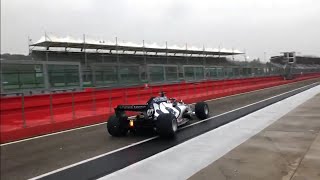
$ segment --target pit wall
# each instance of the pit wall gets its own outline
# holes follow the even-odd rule
[[[0,142],[3,143],[51,133],[75,128],[99,123],[106,122],[109,116],[114,113],[114,108],[119,104],[145,104],[150,97],[157,96],[160,91],[165,91],[168,97],[173,97],[177,99],[181,99],[187,103],[191,103],[243,93],[261,89],[320,77],[320,73],[315,74],[309,74],[301,75],[292,80],[285,80],[279,76],[261,77],[238,79],[207,81],[195,83],[183,82],[176,84],[160,85],[156,85],[145,87],[120,88],[103,90],[89,88],[82,92],[70,92],[66,93],[12,97],[1,97],[0,110],[0,120],[1,124],[0,129]]]

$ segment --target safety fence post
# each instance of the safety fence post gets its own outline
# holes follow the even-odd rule
[[[183,98],[181,98],[181,94],[179,93],[182,93],[181,88],[181,82],[179,82],[178,85],[178,90],[179,94],[178,94],[180,97],[179,99],[181,100]]]
[[[75,109],[75,100],[74,95],[74,91],[73,89],[71,94],[72,96],[72,117],[74,121],[76,119],[76,115],[75,112],[76,114]]]
[[[235,90],[236,88],[236,84],[237,86],[236,82],[238,81],[232,80],[233,81],[231,87],[232,87],[231,91],[231,95],[236,94]]]
[[[50,119],[51,123],[55,123],[53,111],[53,102],[52,91],[49,92],[49,96],[50,102],[49,101],[50,105]]]
[[[226,90],[225,86],[226,88],[225,83],[225,78],[223,79],[222,88],[222,96],[224,96],[226,92]],[[220,94],[220,96],[221,96],[221,95]]]
[[[94,115],[98,114],[96,113],[97,109],[96,104],[96,91],[95,87],[92,91],[91,95],[92,97],[92,104],[93,102],[92,107],[93,115]]]
[[[232,80],[231,89],[231,95],[235,94],[235,91],[236,87],[235,89],[236,85],[236,81],[234,80]]]
[[[112,113],[112,89],[110,89],[108,95],[109,93],[109,113]]]
[[[205,100],[206,99],[209,97],[208,94],[208,87],[209,81],[206,81],[205,84],[206,96]]]
[[[140,104],[141,100],[141,96],[140,98],[141,94],[140,96],[141,90],[142,89],[138,88],[138,101]]]
[[[230,76],[229,72],[228,71],[227,76],[225,82],[226,92],[226,96],[228,96],[230,92],[230,84],[229,86],[230,82],[229,84]]]
[[[255,81],[254,77],[252,77],[250,83],[251,81],[251,87],[250,85],[249,91],[252,91],[254,89]]]
[[[189,94],[189,83],[185,84],[188,85],[184,87],[186,87],[186,92],[187,98],[186,99],[190,97]]]
[[[211,96],[211,98],[215,98],[215,88],[216,90],[214,82],[212,82],[212,86],[211,93],[212,91]]]
[[[128,97],[127,89],[129,88],[125,87],[125,93],[124,91],[125,97],[125,104],[129,103],[128,102],[128,98],[127,95]]]
[[[22,94],[22,114],[23,128],[26,128],[27,127],[26,123],[25,110],[25,100],[24,93],[20,93]]]
[[[196,90],[196,85],[198,84],[194,83],[193,84],[193,94],[195,97],[196,101],[198,101],[198,94]]]

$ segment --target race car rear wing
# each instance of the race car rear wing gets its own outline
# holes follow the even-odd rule
[[[115,108],[115,112],[124,111],[131,111],[140,112],[147,111],[148,105],[119,105]]]

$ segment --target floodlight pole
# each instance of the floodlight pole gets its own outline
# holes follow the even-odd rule
[[[166,46],[166,56],[167,64],[169,64],[169,63],[168,60],[169,62],[168,58],[169,60],[168,55],[168,50],[167,41],[165,42]]]
[[[203,45],[203,58],[204,66],[206,66],[206,62],[205,51],[205,45]]]
[[[220,43],[218,49],[219,49],[218,54],[218,59],[220,59],[221,46]]]
[[[244,52],[245,56],[245,65],[247,69],[249,66],[247,53],[245,48]]]
[[[29,55],[31,55],[31,47],[30,49],[31,41],[30,36],[28,36],[28,43]]]
[[[246,49],[244,49],[244,57],[246,64],[247,62],[247,60]]]
[[[145,43],[143,39],[143,48],[144,60],[144,64],[147,65],[146,54],[145,47]]]
[[[46,61],[49,61],[49,54],[47,49],[46,54]]]
[[[188,44],[186,42],[186,55],[187,65],[189,65],[189,59],[188,61],[189,58],[187,53],[188,49]]]
[[[85,43],[86,45],[86,38],[84,33],[83,35],[83,48],[85,60],[85,65],[87,68],[88,64],[87,59],[86,48],[85,50],[86,46]]]
[[[120,63],[119,60],[118,45],[118,39],[119,38],[115,37],[116,44],[116,48],[117,60],[117,65],[119,66]]]
[[[232,48],[232,59],[234,62],[234,48]]]
[[[49,56],[48,53],[49,47],[47,45],[46,50],[46,60],[47,62],[49,57],[47,56]],[[45,38],[45,43],[47,40],[47,35],[46,31],[44,32],[45,36],[44,34]]]
[[[120,75],[120,71],[119,73],[120,69],[120,59],[118,51],[118,39],[119,38],[115,37],[116,45],[116,50],[117,64],[117,79],[119,83],[121,79]]]
[[[145,80],[148,80],[148,75],[146,75],[150,72],[148,72],[147,63],[146,54],[145,47],[145,43],[143,39],[143,51],[144,59],[145,73]]]
[[[43,73],[44,77],[44,81],[45,89],[49,90],[51,89],[51,85],[49,81],[49,75],[48,68],[48,64],[49,63],[46,62],[42,63]]]

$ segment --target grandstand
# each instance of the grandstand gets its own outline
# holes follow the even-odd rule
[[[115,44],[76,42],[68,42],[58,39],[54,41],[46,39],[44,40],[30,45],[31,49],[30,50],[32,56],[35,60],[50,61],[75,61],[80,62],[85,68],[95,63],[133,64],[137,64],[141,65],[154,64],[189,65],[218,65],[216,64],[225,65],[229,65],[225,57],[243,54],[242,52],[236,50],[216,49],[195,49],[197,48],[190,49],[186,48],[184,49],[177,47],[173,48],[165,47],[148,47],[143,44],[142,46],[129,46],[125,44]]]
[[[228,56],[234,58],[234,56],[244,54],[237,50],[218,49],[206,48],[193,48],[173,46],[174,47],[165,46],[145,45],[144,42],[141,46],[124,43],[120,43],[116,42],[112,43],[103,41],[94,41],[88,42],[84,41],[72,41],[68,39],[55,38],[47,37],[36,43],[30,45],[30,52],[33,59],[38,61],[81,62],[84,85],[91,86],[108,86],[112,84],[133,83],[150,82],[148,83],[171,82],[185,80],[189,81],[206,79],[205,74],[205,69],[211,68],[211,71],[224,71],[219,74],[225,73],[232,76],[233,72],[227,71],[234,71],[227,68],[239,67],[239,65],[227,59]],[[219,78],[217,72],[211,72],[212,76],[217,75],[211,78]],[[235,69],[235,74],[240,74],[239,69]],[[221,69],[212,69],[217,67]],[[244,70],[249,72],[250,70]]]
[[[53,38],[46,36],[39,41],[30,45],[30,55],[32,60],[28,60],[28,66],[19,66],[28,68],[10,71],[10,68],[2,68],[2,81],[4,85],[0,91],[14,91],[26,89],[47,89],[94,87],[115,87],[130,86],[148,83],[154,84],[163,83],[173,83],[183,81],[199,81],[211,79],[236,78],[279,74],[279,68],[263,66],[254,66],[234,61],[234,56],[243,55],[243,53],[237,50],[203,48],[170,46],[160,46],[144,44],[140,45],[125,43],[98,41],[73,41],[66,39]],[[6,66],[12,66],[13,60],[6,65],[5,59],[2,63]],[[22,65],[25,61],[14,61]]]

